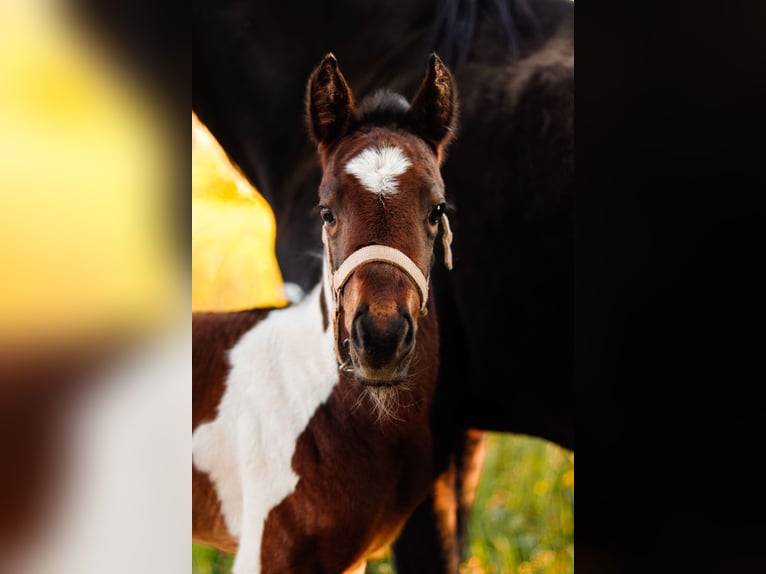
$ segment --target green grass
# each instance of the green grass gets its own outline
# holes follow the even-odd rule
[[[469,544],[460,574],[571,574],[574,570],[574,461],[572,453],[542,440],[518,435],[487,433],[487,454],[469,528]],[[232,558],[196,543],[193,547],[193,574],[229,574]],[[367,574],[395,574],[390,558],[368,563]]]
[[[229,555],[204,545],[192,543],[192,570],[193,574],[228,574],[231,570],[233,562],[233,555]]]
[[[499,574],[503,573],[534,574],[566,574],[574,571],[574,461],[572,453],[540,439],[510,435],[489,434],[487,455],[470,525],[470,540],[466,563],[462,570],[466,574]]]

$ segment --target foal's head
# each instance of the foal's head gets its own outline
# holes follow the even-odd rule
[[[427,313],[428,281],[435,241],[441,223],[449,234],[445,211],[445,192],[440,170],[445,148],[455,132],[457,113],[456,92],[452,75],[436,55],[430,57],[424,78],[410,105],[402,96],[381,90],[357,106],[333,54],[328,54],[310,76],[307,89],[307,112],[310,131],[317,144],[323,173],[319,191],[319,214],[322,219],[328,277],[325,286],[331,293],[330,321],[336,320],[336,342],[339,361],[354,372],[360,383],[377,386],[398,384],[405,378],[414,353],[419,317]]]

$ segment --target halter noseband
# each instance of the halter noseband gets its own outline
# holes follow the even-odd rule
[[[429,279],[413,261],[405,254],[399,250],[389,246],[381,245],[372,245],[363,247],[355,251],[345,259],[334,273],[326,227],[322,226],[322,239],[325,250],[325,266],[327,270],[327,284],[332,292],[334,341],[338,364],[342,366],[345,362],[342,357],[339,342],[339,317],[341,308],[340,303],[343,288],[356,269],[369,262],[383,262],[391,264],[403,271],[415,285],[418,291],[420,298],[419,314],[424,317],[427,313],[428,289]],[[441,216],[445,268],[452,270],[452,254],[451,250],[452,234],[447,216],[444,212]]]

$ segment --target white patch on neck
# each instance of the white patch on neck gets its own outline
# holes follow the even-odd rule
[[[193,464],[201,471],[208,473],[216,489],[227,528],[240,542],[233,569],[234,574],[257,574],[260,570],[262,533],[267,514],[295,489],[299,479],[292,469],[291,462],[298,440],[317,408],[327,400],[338,380],[332,327],[323,332],[319,298],[321,291],[320,283],[301,301],[295,305],[274,311],[264,320],[244,335],[229,354],[231,368],[216,420],[197,427],[192,436]]]
[[[388,146],[375,146],[364,150],[349,161],[345,168],[346,172],[355,176],[365,188],[371,192],[384,197],[396,193],[398,186],[397,177],[405,172],[412,164],[398,147]]]

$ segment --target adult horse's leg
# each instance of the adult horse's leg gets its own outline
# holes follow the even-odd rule
[[[410,517],[393,546],[393,551],[397,574],[457,574],[459,570],[460,552],[456,520],[456,509],[457,499],[454,488],[455,480],[455,469],[452,465],[438,477],[428,496]]]
[[[456,509],[458,545],[462,561],[468,542],[468,528],[475,497],[484,463],[486,452],[485,432],[473,429],[468,429],[461,435],[462,443],[456,446],[456,471],[455,492],[457,496],[457,505]]]
[[[393,547],[397,574],[457,574],[467,545],[468,523],[485,455],[484,431],[463,430],[457,432],[454,443],[448,450],[449,457],[446,466],[436,479],[427,497],[410,517]]]

